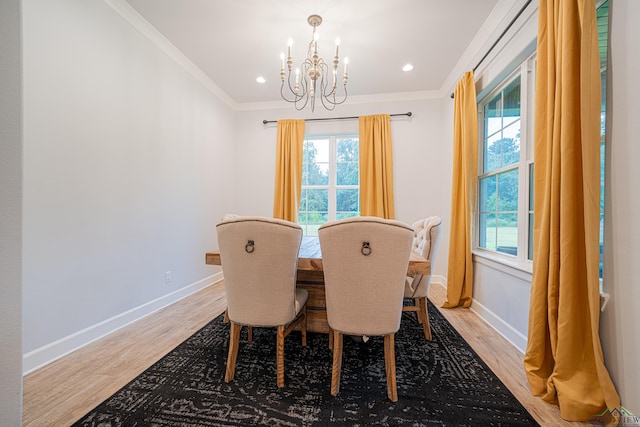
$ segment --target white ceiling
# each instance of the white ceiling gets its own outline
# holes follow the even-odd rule
[[[349,58],[349,96],[384,95],[411,92],[436,91],[443,94],[448,79],[472,42],[478,43],[478,35],[483,32],[488,37],[486,21],[496,27],[504,14],[519,0],[208,0],[126,0],[133,8],[201,70],[237,104],[280,100],[280,53],[285,51],[288,39],[293,38],[292,54],[295,66],[302,61],[313,32],[306,19],[311,14],[321,14],[324,23],[318,28],[320,56],[331,62],[335,51],[334,41],[337,36],[341,39],[340,56]],[[403,72],[402,68],[407,62],[415,65],[412,72]],[[257,84],[257,76],[263,76],[267,83]]]

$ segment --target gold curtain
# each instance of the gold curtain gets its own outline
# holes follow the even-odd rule
[[[452,178],[452,192],[450,222],[450,237],[448,261],[447,294],[447,300],[443,305],[444,309],[460,306],[469,307],[472,300],[473,270],[472,261],[472,251],[473,221],[475,208],[477,173],[478,143],[478,120],[475,84],[473,71],[468,71],[456,85],[454,93],[453,173]]]
[[[392,154],[392,141],[389,114],[383,114],[359,117],[359,135],[360,199],[360,211],[362,216],[375,216],[388,219],[394,219],[393,167]]]
[[[299,208],[302,182],[302,160],[305,124],[305,120],[278,120],[276,156],[276,164],[273,217],[296,222]]]
[[[620,408],[620,400],[605,367],[599,335],[599,220],[600,180],[600,119],[601,97],[599,58],[594,0],[539,0],[534,153],[534,256],[527,345],[524,365],[532,392],[548,402],[558,405],[563,418],[573,421],[585,421],[609,408]]]

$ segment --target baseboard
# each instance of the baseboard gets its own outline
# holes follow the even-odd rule
[[[115,331],[147,316],[223,279],[222,271],[151,301],[106,320],[39,348],[23,355],[23,375],[30,373]]]
[[[447,281],[445,277],[441,275],[432,275],[431,285],[436,284],[443,286],[445,289],[447,286]]]
[[[527,343],[527,338],[497,315],[486,307],[474,299],[470,307],[471,311],[491,327],[510,343],[517,350],[524,355]],[[446,278],[441,276],[432,276],[432,285],[438,285],[443,286],[446,290],[447,284]]]
[[[527,343],[527,337],[518,331],[486,307],[474,299],[471,305],[470,309],[496,331],[514,346],[520,353],[524,354]]]

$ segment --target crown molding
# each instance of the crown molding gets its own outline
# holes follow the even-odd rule
[[[414,92],[386,93],[382,94],[361,95],[349,96],[343,105],[353,105],[379,103],[427,100],[440,99],[445,95],[440,91],[416,91]],[[273,101],[249,103],[240,103],[236,104],[236,111],[248,111],[273,110],[290,108],[291,104],[283,100]]]
[[[124,0],[103,0],[108,5],[131,25],[147,38],[192,76],[208,90],[222,101],[233,110],[238,110],[238,104],[175,46],[129,4]]]

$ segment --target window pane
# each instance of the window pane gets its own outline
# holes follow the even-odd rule
[[[303,228],[303,234],[310,236],[318,236],[318,230],[320,226],[328,222],[328,217],[327,213],[313,213],[304,217],[305,221],[304,224],[299,218],[299,222]]]
[[[501,119],[502,115],[502,93],[498,93],[494,98],[485,105],[484,111],[484,115],[485,119],[492,118],[497,118]],[[496,121],[491,122],[499,126],[492,131],[488,127],[489,131],[485,130],[485,135],[489,135],[500,129],[502,127],[501,120]]]
[[[303,233],[306,235],[317,235],[317,229],[323,224],[327,222],[328,196],[328,190],[322,189],[302,189],[301,194],[300,210],[298,219],[298,223],[303,226]]]
[[[518,221],[517,214],[498,214],[497,217],[496,240],[496,251],[505,253],[511,255],[517,255],[518,229]]]
[[[303,153],[303,180],[302,185],[328,185],[329,181],[329,140],[306,140],[304,144]]]
[[[359,143],[357,139],[338,139],[336,145],[336,185],[358,185],[359,181]]]
[[[497,197],[497,211],[518,211],[518,169],[514,169],[509,171],[498,174],[497,177],[498,184],[497,185],[498,190]]]
[[[480,179],[479,199],[480,201],[480,212],[493,212],[497,209],[496,196],[496,175],[486,177]]]
[[[357,162],[349,162],[345,163],[339,163],[336,165],[337,183],[338,186],[347,185],[358,185],[359,181],[359,166]]]
[[[359,212],[359,189],[336,189],[336,214],[338,215],[341,213],[348,213],[355,214],[351,216],[356,216]]]
[[[529,213],[529,220],[528,241],[528,259],[533,261],[533,213]]]
[[[502,145],[502,132],[498,132],[498,133],[494,135],[487,139],[484,149],[484,173],[490,172],[501,167]]]
[[[322,212],[327,212],[328,208],[328,190],[324,189],[308,189],[305,191],[306,197],[305,196],[306,208],[307,211]]]
[[[508,166],[520,162],[520,127],[521,123],[519,119],[518,119],[504,129],[502,143],[502,158],[501,167]]]
[[[477,246],[484,248],[492,250],[496,249],[496,214],[480,214],[479,235],[479,245]]]
[[[520,77],[517,77],[487,103],[484,107],[484,134],[483,157],[483,174],[520,162],[520,134],[521,122],[520,99]]]
[[[600,207],[600,278],[602,278],[603,266],[604,223],[604,213],[605,169],[605,153],[606,117],[607,110],[606,101],[607,97],[606,93],[607,81],[608,57],[609,13],[609,0],[605,0],[597,9],[597,19],[598,37],[600,60],[602,100],[601,113],[601,163],[600,172],[601,176]]]
[[[338,139],[336,144],[337,152],[337,162],[358,162],[359,158],[359,139]]]
[[[520,79],[519,77],[513,80],[504,90],[503,93],[504,98],[503,103],[503,126],[506,127],[520,118],[520,94],[521,90],[520,85]]]

